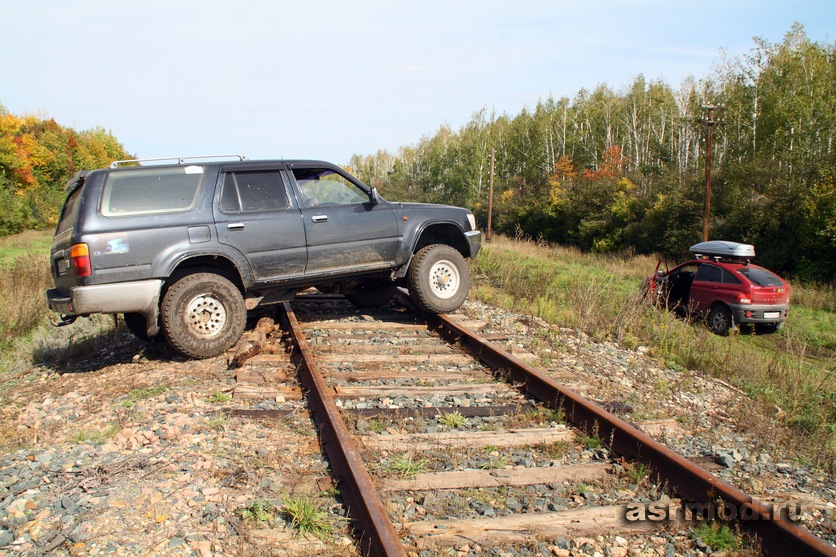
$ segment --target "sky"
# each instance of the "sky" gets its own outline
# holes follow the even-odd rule
[[[297,1],[213,0],[0,0],[0,103],[15,115],[34,114],[79,130],[101,127],[112,132],[129,152],[142,158],[239,153],[251,159],[310,158],[346,164],[353,154],[369,154],[415,144],[447,124],[456,131],[482,109],[512,116],[550,96],[572,98],[582,87],[591,90],[603,82],[619,92],[639,75],[678,87],[688,76],[707,79],[724,54],[736,57],[752,50],[755,36],[777,44],[797,21],[812,40],[831,43],[836,39],[836,0],[704,0],[695,3],[676,0],[514,0],[444,1],[312,0]]]

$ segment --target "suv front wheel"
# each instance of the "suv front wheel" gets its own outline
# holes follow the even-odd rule
[[[444,244],[433,244],[423,248],[415,254],[409,268],[407,279],[411,299],[420,309],[432,313],[444,313],[451,312],[459,308],[467,296],[470,284],[470,273],[468,265],[462,256],[456,249]]]
[[[246,320],[246,311],[242,294],[234,284],[222,276],[212,273],[195,273],[177,280],[164,295],[160,310],[161,326],[166,338],[173,348],[187,356],[195,358],[207,358],[219,355],[236,342],[244,331]]]

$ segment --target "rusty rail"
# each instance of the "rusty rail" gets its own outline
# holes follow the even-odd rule
[[[320,438],[329,460],[334,475],[337,479],[351,519],[355,522],[355,529],[359,534],[361,550],[365,555],[392,557],[406,557],[406,553],[374,486],[354,441],[340,414],[314,358],[313,354],[289,303],[283,303],[280,317],[285,330],[291,333],[294,350],[292,357],[297,365],[300,382],[307,393],[308,405],[320,429]]]
[[[518,382],[525,391],[556,410],[562,408],[568,419],[576,426],[602,439],[618,454],[636,459],[649,465],[660,480],[672,486],[683,499],[702,504],[712,504],[720,500],[736,509],[750,509],[749,520],[741,520],[742,527],[759,538],[765,553],[778,556],[795,555],[836,557],[836,549],[784,517],[775,517],[769,508],[741,491],[684,458],[628,423],[574,392],[560,385],[556,381],[443,315],[425,315],[426,319],[444,336],[456,341],[491,368],[502,371],[511,381]],[[399,301],[410,306],[408,299],[401,295]]]

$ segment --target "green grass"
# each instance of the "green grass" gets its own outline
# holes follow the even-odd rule
[[[92,430],[86,429],[79,430],[73,433],[67,440],[72,443],[79,444],[89,443],[92,444],[102,444],[114,437],[123,429],[119,423],[114,422],[104,429],[96,429]]]
[[[128,393],[120,404],[122,407],[131,408],[139,402],[156,396],[166,392],[169,390],[169,386],[158,385],[160,386],[155,386],[136,389]]]
[[[642,301],[639,292],[641,282],[656,266],[655,257],[628,257],[582,253],[574,249],[547,246],[495,237],[491,244],[484,245],[473,265],[474,282],[470,297],[514,311],[537,316],[556,325],[583,331],[596,340],[610,340],[632,349],[642,344],[669,369],[692,369],[721,378],[746,391],[765,407],[778,406],[786,423],[790,426],[801,457],[836,474],[836,372],[836,312],[832,311],[836,297],[832,287],[793,285],[790,316],[782,330],[772,335],[756,335],[747,329],[724,338],[713,335],[701,324],[688,322],[667,311],[650,307]]]
[[[209,397],[208,402],[211,403],[217,404],[229,402],[232,400],[232,393],[226,393],[219,391],[217,391]]]
[[[699,539],[715,551],[735,551],[741,549],[743,545],[743,540],[741,536],[735,532],[727,525],[714,522],[707,522],[695,526],[691,534],[692,539]]]
[[[421,459],[416,462],[411,454],[404,454],[396,456],[381,464],[378,469],[392,474],[403,479],[416,477],[416,475],[425,471],[429,465],[429,461],[425,459]]]
[[[9,265],[17,258],[24,255],[33,255],[41,259],[42,264],[48,269],[49,248],[51,244],[53,234],[51,230],[49,231],[29,231],[9,236],[4,236],[0,237],[0,267]]]
[[[462,414],[456,411],[451,413],[445,413],[437,418],[439,424],[440,424],[453,429],[461,429],[467,427],[467,420]]]
[[[281,513],[299,533],[305,535],[309,534],[325,542],[332,537],[337,518],[325,511],[322,503],[308,496],[288,497],[281,508]]]
[[[253,521],[257,523],[264,522],[268,522],[273,520],[275,510],[273,506],[270,502],[258,500],[255,500],[251,505],[240,510],[240,515],[243,520],[248,521]]]

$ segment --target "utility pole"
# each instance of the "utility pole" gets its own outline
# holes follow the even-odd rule
[[[705,105],[701,107],[707,111],[707,117],[701,122],[707,126],[706,145],[705,155],[706,157],[706,177],[705,175],[706,186],[704,208],[703,241],[709,241],[709,223],[710,207],[711,185],[712,139],[713,141],[713,128],[718,123],[714,120],[716,105]]]
[[[490,243],[491,239],[492,215],[493,194],[494,176],[495,153],[495,149],[492,149],[491,156],[491,160],[489,184],[489,199],[488,218],[486,236],[486,243]]]

